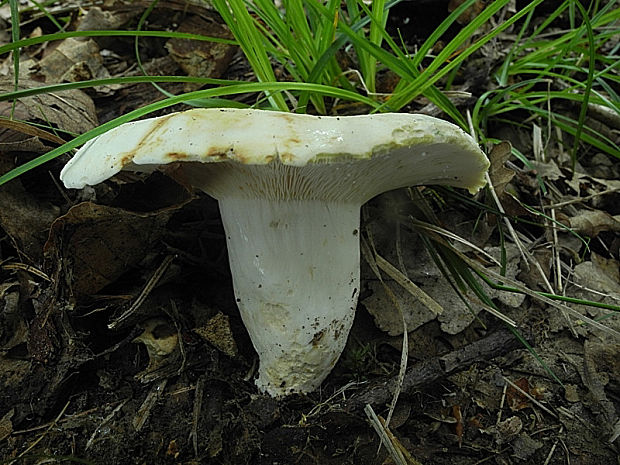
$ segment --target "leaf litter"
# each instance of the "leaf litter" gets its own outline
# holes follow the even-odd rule
[[[319,393],[279,401],[256,393],[252,380],[255,355],[235,307],[216,204],[152,177],[125,175],[81,193],[65,192],[56,181],[62,162],[55,162],[0,188],[0,456],[6,463],[33,463],[41,456],[54,460],[69,456],[93,462],[311,464],[440,463],[616,463],[619,431],[619,341],[587,320],[620,332],[616,310],[620,296],[619,256],[618,163],[602,152],[581,157],[573,174],[561,140],[516,125],[502,124],[488,132],[503,141],[490,150],[492,165],[489,175],[499,202],[511,218],[512,238],[493,211],[498,206],[481,195],[475,200],[488,203],[486,214],[427,188],[418,192],[432,208],[432,215],[415,205],[406,191],[388,194],[367,204],[364,226],[372,235],[386,287],[365,264],[360,304],[346,352]],[[1,103],[0,169],[3,173],[112,117],[161,97],[149,84],[122,85],[20,98],[13,110],[9,102]],[[20,89],[134,72],[133,40],[65,39],[56,44],[24,49]],[[232,48],[202,48],[206,43],[141,38],[145,69],[154,73],[243,78],[238,56]],[[497,284],[530,288],[530,294],[500,291],[480,283],[490,301],[486,302],[443,273],[414,218],[460,237],[439,236]],[[152,27],[178,21],[178,30],[193,32],[207,24],[225,30],[201,4],[165,1],[153,10]],[[115,29],[134,24],[143,6],[125,8],[85,6],[83,16],[72,19],[78,29]],[[566,298],[586,299],[608,305],[601,309],[567,302],[571,312],[560,312],[535,294],[552,290]],[[617,115],[601,115],[599,130],[617,139]],[[13,90],[11,58],[4,56],[2,94]],[[481,52],[480,62],[494,63],[508,51],[490,47]],[[458,20],[466,25],[482,11],[484,2],[475,2]],[[464,95],[489,82],[463,81],[459,107],[469,103]],[[403,347],[403,318],[409,343],[406,371],[398,375]],[[34,14],[25,29],[34,35],[45,20]],[[134,310],[113,329],[107,326],[129,309]],[[423,111],[439,111],[422,100],[413,104]],[[397,403],[387,410],[397,385],[402,389]],[[528,165],[515,156],[515,150],[533,157]],[[501,313],[509,327],[482,309]],[[185,87],[172,83],[166,89],[178,93]],[[518,12],[513,1],[502,15]]]

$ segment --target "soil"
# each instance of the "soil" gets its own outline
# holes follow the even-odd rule
[[[402,350],[402,325],[387,292],[367,262],[363,264],[360,300],[347,348],[318,392],[275,399],[260,393],[253,382],[258,359],[236,308],[217,202],[205,195],[189,191],[162,174],[123,173],[102,184],[80,191],[64,189],[57,176],[69,156],[64,155],[0,187],[0,464],[82,463],[87,464],[395,464],[377,432],[390,416],[386,437],[407,464],[449,465],[504,464],[619,464],[620,406],[620,341],[605,329],[620,330],[619,318],[605,318],[603,329],[583,323],[609,312],[572,304],[573,314],[533,297],[499,292],[491,296],[503,315],[516,323],[515,329],[485,310],[474,297],[468,309],[433,263],[413,218],[428,221],[430,217],[411,199],[426,198],[438,223],[494,256],[500,243],[498,219],[461,200],[465,194],[424,188],[387,193],[364,205],[361,231],[379,255],[395,265],[444,308],[444,316],[429,312],[389,277],[383,280],[404,308],[409,330],[406,372],[399,378]],[[491,157],[493,180],[511,182],[523,203],[540,203],[536,174],[565,194],[565,200],[592,195],[578,210],[558,209],[558,220],[591,238],[590,248],[563,232],[555,242],[570,279],[560,293],[617,305],[619,296],[618,163],[609,155],[584,152],[574,176],[554,158],[538,165],[538,173],[516,168],[499,148]],[[163,97],[151,84],[118,85],[62,93],[62,97],[30,97],[21,99],[15,109],[18,120],[51,124],[58,132],[0,126],[0,174],[56,147],[58,141]],[[48,43],[22,50],[23,88],[65,80],[137,73],[132,37]],[[157,38],[141,38],[140,51],[148,73],[247,78],[249,69],[238,50],[181,44]],[[544,278],[553,280],[554,240],[544,222],[503,197],[508,213],[528,220],[514,226],[528,241],[529,264],[510,243],[507,279],[542,292]],[[149,2],[106,2],[107,9],[66,7],[72,29],[133,29]],[[161,0],[149,18],[149,29],[209,30],[226,35],[213,13],[194,3]],[[433,28],[409,27],[407,8],[426,8],[438,22],[448,15],[448,1],[403,2],[388,26],[413,47],[428,36]],[[468,64],[471,74],[456,79],[478,96],[493,85],[487,72],[473,72],[496,59],[479,54]],[[499,124],[489,130],[499,140],[509,140],[525,154],[532,154],[531,134],[515,125]],[[22,14],[22,37],[55,30],[46,16],[31,12]],[[2,64],[4,92],[12,89],[11,57],[5,55]],[[482,254],[462,245],[463,255],[492,270],[492,263]],[[434,112],[422,98],[408,110]],[[165,84],[170,93],[192,90],[183,84]],[[11,102],[0,102],[2,115],[10,114]],[[396,405],[389,409],[397,386],[401,389]],[[472,102],[466,98],[458,105],[465,110]],[[442,40],[459,31],[455,25]],[[609,128],[617,142],[619,129]]]

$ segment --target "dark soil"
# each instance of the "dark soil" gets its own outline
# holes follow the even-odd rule
[[[63,156],[0,187],[0,464],[84,463],[101,464],[394,464],[364,410],[367,405],[386,419],[397,381],[403,341],[389,321],[376,321],[377,310],[391,305],[371,268],[362,266],[363,285],[355,322],[344,355],[318,392],[275,399],[258,392],[253,382],[257,357],[236,308],[217,203],[207,196],[186,190],[163,175],[123,174],[85,191],[65,190],[57,177],[68,156]],[[425,218],[405,190],[377,198],[364,207],[362,231],[374,240],[378,253],[394,264],[402,259],[410,278],[465,323],[419,314],[409,295],[386,278],[411,314],[408,367],[389,427],[408,464],[580,464],[617,465],[620,403],[620,343],[604,332],[586,326],[529,296],[515,303],[494,296],[503,313],[517,323],[516,331],[485,311],[473,317],[431,262],[409,217]],[[61,100],[22,101],[16,107],[19,120],[51,124],[74,134],[163,97],[151,84],[135,84],[64,93]],[[567,295],[598,300],[618,297],[618,227],[590,218],[595,231],[589,251],[562,234],[563,256],[577,283]],[[248,67],[238,51],[189,50],[163,39],[140,39],[141,56],[149,73],[186,74],[190,54],[217,55],[227,62],[199,72],[229,78],[247,78]],[[442,225],[488,251],[500,245],[496,220],[440,190],[420,189],[416,193],[428,199]],[[410,46],[418,45],[447,14],[447,2],[402,2],[387,29],[401,29]],[[0,134],[0,174],[57,146],[54,137],[2,127]],[[193,3],[162,0],[149,18],[149,29],[209,27],[220,30],[214,14]],[[89,64],[89,74],[123,75],[136,72],[132,38],[90,40],[91,56],[102,68]],[[69,78],[60,61],[50,60],[59,42],[23,50],[24,88]],[[615,188],[619,168],[604,154],[595,161],[583,156],[581,186],[586,194]],[[114,29],[134,28],[148,1],[105,7]],[[457,78],[477,96],[491,85],[488,72],[473,72],[492,59],[479,55],[470,65],[471,75]],[[529,133],[505,124],[490,128],[499,139],[509,140],[528,156],[532,151]],[[45,16],[30,12],[23,15],[22,36],[55,30]],[[522,170],[513,180],[524,202],[539,202],[533,175]],[[515,253],[513,277],[539,291],[541,278]],[[618,214],[618,191],[588,202],[588,207],[612,218]],[[73,30],[88,18],[94,30],[101,20],[87,5],[82,13],[68,5]],[[522,215],[537,224],[518,223],[518,230],[531,239],[550,233],[526,213]],[[547,274],[552,267],[550,249],[533,245],[531,251]],[[569,171],[555,167],[560,175],[545,180],[568,193]],[[11,57],[3,56],[4,90],[11,90]],[[180,83],[163,86],[175,94],[188,89]],[[0,113],[10,115],[11,103],[1,102]],[[412,102],[411,111],[423,109],[428,101]],[[586,316],[597,317],[599,312],[578,308]],[[484,257],[468,250],[467,255],[483,263]],[[53,109],[42,119],[39,108]],[[582,259],[578,268],[570,253]],[[85,64],[88,55],[73,60]]]

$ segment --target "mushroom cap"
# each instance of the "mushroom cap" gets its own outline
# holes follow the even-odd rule
[[[332,172],[330,184],[342,178],[342,169],[360,169],[371,177],[366,182],[372,186],[359,192],[359,183],[342,198],[354,197],[363,202],[383,191],[413,184],[446,184],[465,188],[474,193],[485,184],[484,174],[489,165],[487,158],[471,137],[454,124],[425,115],[401,113],[390,113],[354,116],[331,117],[247,109],[193,109],[187,111],[123,124],[93,139],[84,145],[62,170],[60,177],[67,187],[78,188],[102,182],[122,170],[152,171],[164,165],[183,162],[186,174],[198,164],[243,166],[249,169],[251,165],[267,165],[265,171],[273,176],[294,171],[282,167],[311,167],[313,172]],[[218,198],[220,190],[188,173],[189,182]],[[331,167],[335,164],[341,168],[340,173],[334,176]]]

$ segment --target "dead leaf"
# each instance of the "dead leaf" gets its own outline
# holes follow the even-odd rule
[[[606,179],[598,178],[579,172],[575,172],[572,178],[565,180],[566,184],[570,186],[581,198],[589,195],[594,196],[599,193],[606,192],[610,194],[614,192],[620,191],[620,180],[612,179]],[[592,205],[596,207],[596,203]]]
[[[59,214],[59,208],[47,202],[42,201],[26,190],[19,179],[17,179],[0,187],[0,225],[10,238],[14,246],[22,256],[23,260],[36,265],[42,264],[43,258],[43,244],[45,243],[49,227]],[[4,156],[0,156],[0,173],[5,173],[16,166]]]
[[[573,384],[566,384],[564,385],[565,391],[564,396],[567,401],[572,403],[579,402],[581,399],[579,395],[579,393],[577,385]]]
[[[489,175],[492,184],[498,196],[502,195],[507,184],[511,181],[515,174],[513,170],[506,168],[505,164],[511,156],[511,143],[504,141],[494,146],[489,154],[490,167],[489,168]]]
[[[525,432],[521,432],[515,440],[511,444],[513,451],[513,455],[517,458],[523,461],[530,459],[533,454],[539,449],[543,447],[544,443],[536,440],[532,438]]]
[[[67,38],[60,43],[56,48],[39,61],[31,75],[38,77],[42,77],[46,83],[72,82],[84,81],[87,80],[109,78],[110,76],[107,70],[103,65],[103,60],[100,53],[99,47],[93,39],[83,40],[75,38]]]
[[[486,0],[477,0],[468,8],[457,18],[457,22],[463,25],[467,24],[477,17],[486,7]],[[457,9],[465,0],[450,0],[448,4],[448,11],[451,12]]]
[[[232,358],[236,357],[238,354],[238,350],[230,325],[228,316],[220,312],[213,317],[204,325],[194,329],[194,332],[206,341],[211,344],[225,354]]]
[[[166,43],[166,47],[172,59],[190,76],[219,78],[227,68],[238,47],[221,43],[172,38]],[[198,16],[193,15],[188,17],[179,27],[177,31],[184,33],[200,34],[215,37],[230,39],[234,38],[226,26],[210,21],[208,21]],[[202,85],[187,83],[186,90],[195,90]]]
[[[499,300],[504,304],[514,308],[520,307],[523,303],[526,297],[524,294],[508,292],[494,289],[483,282],[483,286],[488,295]],[[521,260],[521,255],[518,248],[515,244],[505,243],[506,263],[506,276],[511,279],[519,281],[516,277],[519,272],[519,268]],[[484,250],[499,261],[501,256],[501,247],[488,247]],[[496,272],[500,271],[499,266],[489,268]]]
[[[8,437],[13,431],[13,426],[11,420],[14,414],[14,408],[5,413],[4,415],[0,420],[0,441],[2,441]]]
[[[372,315],[378,328],[392,336],[402,335],[403,329],[402,319],[398,311],[386,293],[381,283],[377,281],[368,281],[368,287],[373,293],[362,301],[362,302],[367,311]],[[386,280],[386,286],[388,286],[398,301],[404,315],[408,329],[411,331],[436,318],[437,315],[425,306],[420,303],[416,298],[400,286],[389,280]]]
[[[518,416],[512,416],[493,425],[486,428],[481,428],[480,431],[484,433],[492,435],[498,445],[509,443],[517,437],[523,428],[523,422]]]
[[[67,214],[55,220],[51,227],[49,237],[44,249],[46,258],[60,257],[72,265],[70,271],[72,291],[78,295],[93,294],[114,281],[131,267],[140,262],[150,248],[164,233],[164,228],[174,209],[149,213],[136,213],[116,208],[98,205],[88,202],[84,202],[71,208]]]
[[[0,127],[6,128],[18,133],[31,136],[60,145],[64,144],[66,141],[52,133],[31,125],[22,121],[4,119],[0,119]]]
[[[524,393],[529,394],[530,392],[529,381],[525,378],[520,378],[513,383],[521,390],[519,390],[511,385],[508,386],[506,393],[506,400],[509,408],[513,411],[517,411],[531,406],[530,402]]]
[[[141,324],[143,331],[140,335],[133,339],[133,343],[143,343],[148,353],[149,362],[146,369],[137,374],[135,378],[144,382],[150,382],[176,370],[176,364],[179,354],[179,341],[178,332],[176,328],[166,320],[162,318],[151,318]]]
[[[531,160],[530,162],[534,168],[539,177],[546,180],[554,181],[559,179],[564,178],[564,176],[557,165],[554,160],[550,160],[545,162],[535,160]]]
[[[571,217],[559,216],[559,221],[574,230],[576,232],[594,238],[601,232],[606,231],[620,232],[620,217],[612,217],[609,213],[599,210],[581,210],[579,213]]]
[[[121,8],[109,10],[103,10],[98,6],[90,6],[80,20],[77,30],[81,31],[100,30],[108,30],[121,29],[121,27],[131,19],[141,13],[139,9],[127,9]],[[113,40],[113,38],[108,38]]]
[[[73,89],[52,93],[48,93],[21,98],[17,101],[16,110],[23,121],[35,121],[54,126],[63,131],[75,134],[80,134],[96,127],[98,123],[94,104],[91,98],[80,90]],[[0,93],[10,92],[14,90],[14,84],[12,78],[0,79]],[[29,89],[42,86],[40,82],[27,79],[20,79],[19,89]],[[8,117],[12,110],[12,102],[0,102],[0,115]],[[5,136],[0,136],[3,140]]]
[[[601,300],[601,296],[608,296],[616,300],[616,302],[620,300],[620,274],[618,261],[612,258],[607,259],[593,252],[591,254],[591,260],[576,265],[574,271],[574,281],[580,285],[598,292],[601,294],[587,293],[586,297],[595,300]]]
[[[610,375],[616,382],[618,379],[618,370],[620,367],[618,360],[618,354],[619,344],[612,344],[590,340],[586,340],[584,344],[585,353],[584,356],[584,365],[583,369],[580,373],[585,386],[587,387],[590,393],[590,400],[597,406],[596,410],[601,413],[597,417],[602,426],[606,431],[608,435],[611,435],[618,420],[618,416],[614,400],[608,397],[605,387],[610,381]]]

